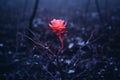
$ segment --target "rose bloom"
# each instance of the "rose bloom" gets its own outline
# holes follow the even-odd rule
[[[59,20],[54,19],[51,21],[51,25],[50,23],[49,25],[54,32],[58,32],[63,31],[67,28],[65,27],[66,25],[64,21],[65,20],[57,19]]]

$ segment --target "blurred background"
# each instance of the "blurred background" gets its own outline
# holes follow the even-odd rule
[[[120,0],[0,0],[0,80],[119,80],[120,78],[120,20]],[[49,28],[49,24],[52,19],[63,19],[67,24],[67,34],[64,35],[64,39],[65,47],[62,52],[58,59],[59,65],[58,64],[53,56],[47,50],[47,49],[40,46],[41,45],[50,49],[56,54],[58,49],[60,48],[60,43],[55,33]],[[38,42],[40,45],[35,44]]]

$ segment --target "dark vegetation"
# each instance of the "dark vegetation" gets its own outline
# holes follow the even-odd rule
[[[108,0],[103,1],[97,0],[91,1],[93,0],[86,0],[84,7],[80,8],[77,3],[77,9],[75,6],[71,8],[70,6],[66,5],[65,9],[62,4],[68,3],[67,0],[62,0],[57,3],[58,6],[62,6],[62,8],[51,5],[51,8],[43,5],[42,0],[34,0],[36,1],[27,0],[23,1],[23,0],[18,1],[16,0],[1,0],[0,3],[0,80],[120,80],[120,23],[120,6],[116,5],[120,3],[115,3],[113,8],[113,3]],[[65,46],[62,52],[58,58],[58,63],[56,60],[50,53],[48,49],[52,50],[55,54],[60,47],[60,43],[55,33],[50,29],[48,25],[53,18],[58,19],[64,19],[67,24],[67,31],[68,31],[66,35],[64,35],[64,40]],[[47,5],[49,2],[45,0],[43,1],[44,5],[46,1]],[[69,1],[68,1],[70,5],[71,4],[76,4]],[[54,4],[55,3],[50,2],[50,3]],[[57,0],[52,0],[55,1],[57,2]],[[120,1],[114,0],[118,2]]]

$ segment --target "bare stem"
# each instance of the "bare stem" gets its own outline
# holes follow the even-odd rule
[[[61,35],[60,34],[59,39],[62,47],[63,49],[64,45],[63,40]]]
[[[64,47],[64,45],[63,40],[61,35],[58,35],[59,41],[60,39],[61,47],[58,51],[57,54],[58,57]]]

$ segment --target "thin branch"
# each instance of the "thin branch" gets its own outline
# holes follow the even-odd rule
[[[46,69],[44,70],[53,78],[55,79],[53,80],[56,80],[52,73],[50,72]]]
[[[94,33],[94,31],[92,31],[92,32],[89,39],[86,41],[86,44],[88,44],[92,38]]]
[[[95,2],[97,10],[99,17],[100,20],[102,25],[104,26],[104,22],[103,17],[101,13],[101,12],[98,0],[95,0]]]
[[[34,19],[38,8],[39,0],[36,0],[35,3],[33,11],[29,21],[29,27],[32,31],[32,23]]]
[[[92,43],[100,39],[103,35],[102,33],[101,35],[89,43]]]
[[[40,46],[45,49],[49,52],[55,57],[57,56],[54,54],[54,52],[53,52],[48,48],[44,46],[44,45],[40,43],[35,41],[31,38],[26,35],[24,35],[24,36],[33,42],[37,45]]]
[[[82,76],[82,74],[83,74],[88,70],[84,70],[84,71],[80,73],[71,79],[72,80],[77,80],[75,79],[79,77]]]
[[[27,30],[38,40],[39,40],[35,33],[30,29],[28,27]]]

